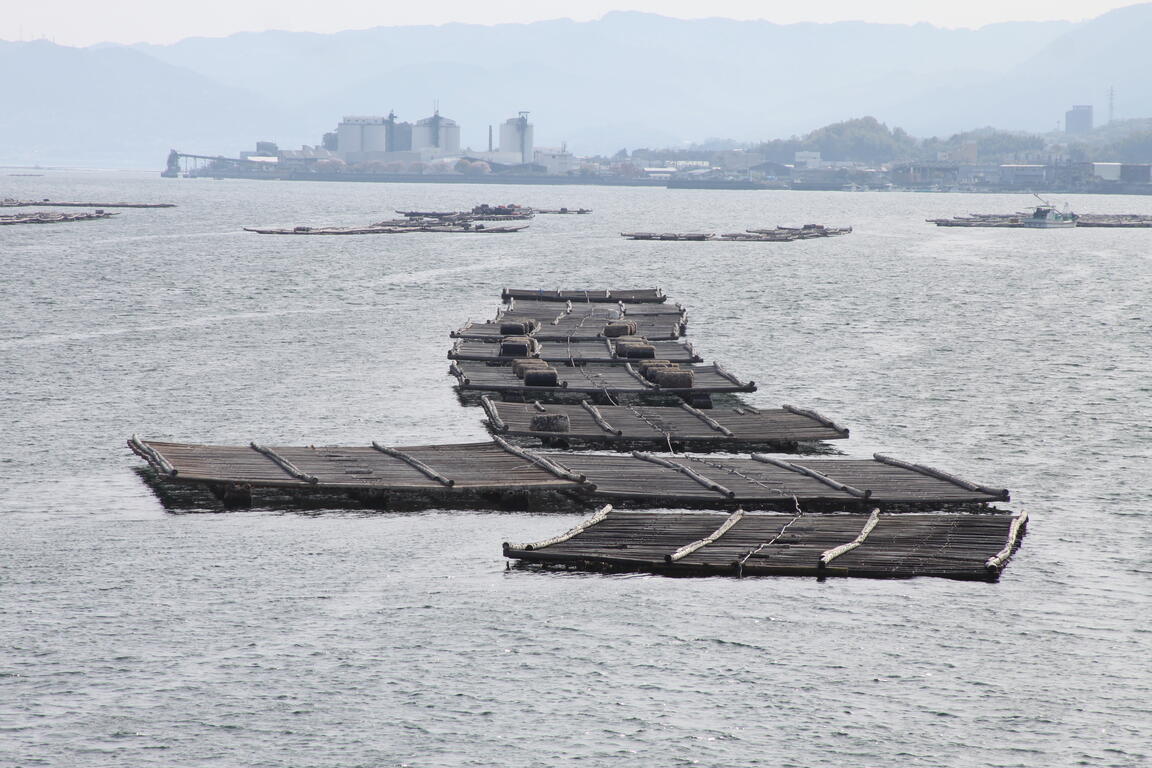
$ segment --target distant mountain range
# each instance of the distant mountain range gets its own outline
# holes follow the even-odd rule
[[[171,45],[65,47],[46,42],[0,42],[0,71],[9,72],[0,119],[0,163],[159,167],[170,146],[185,152],[233,155],[262,138],[290,147],[315,143],[346,114],[386,114],[390,108],[409,121],[430,115],[434,104],[461,124],[464,145],[487,147],[487,128],[529,109],[539,145],[567,144],[576,154],[612,153],[621,148],[669,146],[716,137],[749,141],[793,135],[838,120],[869,114],[918,136],[945,135],[980,126],[1037,131],[1053,130],[1071,104],[1095,104],[1098,123],[1106,119],[1109,88],[1115,88],[1118,117],[1152,116],[1152,90],[1145,82],[1152,66],[1152,2],[1120,9],[1086,22],[999,23],[973,31],[865,23],[791,24],[713,19],[687,21],[634,12],[611,13],[594,22],[552,21],[524,24],[387,27],[327,34],[277,32],[245,33],[223,38],[190,38]]]

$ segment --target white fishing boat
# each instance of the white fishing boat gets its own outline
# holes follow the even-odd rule
[[[1031,216],[1021,216],[1019,223],[1028,228],[1071,228],[1076,226],[1078,217],[1065,206],[1063,211],[1058,211],[1052,204],[1036,195],[1041,204],[1032,209]]]

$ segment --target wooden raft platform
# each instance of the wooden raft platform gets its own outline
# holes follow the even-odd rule
[[[481,401],[487,412],[490,426],[499,434],[538,438],[547,441],[563,440],[599,444],[625,444],[650,443],[658,450],[664,450],[668,444],[703,444],[722,443],[735,448],[752,444],[781,444],[849,438],[849,430],[815,412],[787,406],[771,410],[745,407],[711,409],[705,412],[684,404],[679,407],[645,406],[603,406],[584,401],[577,405],[497,402],[486,396]],[[565,415],[568,422],[568,431],[546,431],[534,428],[533,418],[544,413]]]
[[[751,392],[756,390],[755,382],[742,382],[717,364],[683,366],[693,372],[693,385],[688,388],[663,387],[645,379],[629,363],[619,364],[592,363],[574,366],[566,365],[557,366],[558,386],[527,386],[514,372],[512,367],[462,361],[450,365],[449,372],[457,378],[461,391],[481,391],[513,393],[523,396],[571,393],[617,395],[667,394],[685,396],[721,393]]]
[[[177,206],[171,203],[96,202],[60,201],[53,201],[49,199],[31,200],[24,200],[5,198],[0,201],[0,208],[17,207],[68,207],[91,208],[172,208]]]
[[[586,494],[595,489],[592,484],[545,459],[500,440],[489,443],[461,444],[390,448],[374,443],[370,446],[310,447],[265,446],[252,443],[247,446],[215,446],[139,440],[135,435],[127,444],[136,454],[147,461],[165,480],[222,487],[230,491],[250,492],[251,488],[282,488],[316,492],[414,492],[439,497],[489,491],[498,492],[556,490]]]
[[[780,515],[736,513],[726,516],[713,513],[621,513],[607,506],[585,522],[562,535],[533,544],[503,544],[504,556],[528,564],[572,567],[588,570],[636,571],[688,576],[718,575],[729,576],[779,575],[829,577],[903,578],[929,576],[966,580],[996,581],[1022,539],[1028,515],[882,515],[878,510],[869,515]]]
[[[482,323],[471,322],[449,334],[453,338],[486,341],[498,341],[508,335],[528,335],[541,341],[576,341],[601,339],[612,332],[605,329],[609,324],[623,320],[636,323],[630,335],[639,336],[652,340],[674,340],[683,336],[686,329],[685,313],[682,308],[672,305],[659,312],[639,312],[626,314],[618,306],[609,304],[583,305],[518,302],[513,307],[499,311],[493,320]],[[524,326],[518,330],[510,330],[516,323]]]
[[[510,302],[498,312],[498,317],[509,318],[532,318],[543,324],[560,322],[567,316],[597,318],[616,320],[620,319],[653,320],[658,318],[683,321],[687,313],[683,306],[673,303],[648,304],[602,303],[593,304],[585,303],[542,301],[517,299]]]
[[[167,481],[205,485],[226,494],[250,494],[252,488],[276,488],[324,494],[419,492],[430,507],[462,492],[559,491],[644,505],[725,507],[740,504],[791,509],[800,501],[813,506],[855,509],[862,503],[935,508],[945,504],[978,504],[1009,499],[1007,491],[985,488],[934,470],[881,457],[874,460],[799,460],[790,462],[757,453],[752,459],[726,458],[721,460],[640,453],[607,455],[539,452],[514,446],[498,437],[487,443],[390,448],[374,443],[369,446],[215,446],[140,440],[134,436],[127,444]]]
[[[509,362],[527,357],[551,362],[590,363],[613,363],[637,358],[619,355],[615,343],[616,339],[601,338],[600,340],[539,341],[537,352],[530,354],[506,354],[503,344],[471,339],[459,339],[449,351],[448,358],[454,360],[493,362]],[[678,363],[693,363],[703,361],[689,343],[679,341],[642,339],[642,342],[654,347],[651,357]],[[638,341],[637,337],[621,337],[623,341]]]
[[[578,453],[538,453],[572,473],[583,475],[596,486],[596,496],[611,501],[633,501],[670,506],[700,504],[711,506],[739,504],[787,508],[800,501],[857,505],[864,503],[914,506],[983,504],[1010,499],[1008,491],[972,483],[944,472],[877,454],[871,459],[781,458],[765,454],[752,454],[751,458],[662,455],[633,451],[630,455]]]
[[[667,298],[660,288],[648,289],[595,289],[547,290],[503,288],[501,296],[502,300],[507,302],[513,299],[532,299],[546,301],[650,303],[663,303]]]

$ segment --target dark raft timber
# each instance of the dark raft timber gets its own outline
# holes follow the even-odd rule
[[[678,407],[639,405],[598,405],[583,399],[577,404],[508,403],[496,401],[486,396],[481,399],[492,431],[502,435],[537,439],[546,444],[586,444],[592,447],[641,446],[657,450],[679,449],[737,451],[759,446],[793,450],[799,442],[847,439],[850,431],[816,412],[788,406],[778,409],[758,409],[747,405],[700,410],[682,402]]]
[[[561,535],[533,544],[503,544],[504,555],[523,564],[607,571],[638,571],[687,576],[740,576],[777,575],[831,577],[900,578],[931,576],[965,580],[996,581],[1018,545],[1026,527],[1027,515],[886,515],[874,509],[870,515],[773,515],[736,512],[729,516],[713,513],[654,513],[618,512],[608,505],[582,524]]]
[[[107,219],[120,214],[99,210],[93,212],[71,213],[39,212],[32,212],[24,214],[6,215],[0,215],[0,225],[41,224],[63,223]]]
[[[314,507],[423,508],[511,508],[568,512],[597,501],[636,508],[737,510],[732,515],[605,512],[566,535],[532,545],[505,546],[506,555],[530,566],[649,571],[677,575],[800,575],[899,578],[921,575],[994,581],[1018,544],[1025,520],[995,506],[1010,499],[1006,489],[971,482],[936,469],[874,453],[873,458],[829,458],[823,441],[848,439],[848,430],[821,414],[800,408],[759,409],[739,398],[756,388],[715,364],[702,364],[694,347],[682,341],[688,313],[658,290],[504,290],[502,307],[491,321],[465,325],[449,353],[463,401],[482,404],[493,438],[491,443],[391,447],[378,443],[355,446],[206,445],[131,439],[128,446],[149,464],[142,473],[171,509],[206,508],[191,495],[233,506],[292,503]],[[574,448],[610,448],[615,452],[593,453]]]
[[[221,446],[149,441],[133,437],[128,444],[166,482],[203,485],[222,498],[240,502],[257,489],[291,489],[299,494],[374,496],[384,499],[388,494],[418,492],[431,507],[464,492],[506,492],[559,491],[639,506],[685,506],[730,507],[739,504],[769,509],[792,509],[800,500],[811,504],[813,509],[856,509],[862,504],[888,503],[895,509],[935,509],[946,506],[982,510],[990,502],[1008,500],[1008,492],[971,483],[943,472],[877,455],[874,459],[783,459],[761,454],[745,457],[706,458],[638,452],[606,455],[572,452],[538,451],[515,446],[496,436],[494,442],[390,448],[373,442],[370,446],[268,446],[260,444]]]

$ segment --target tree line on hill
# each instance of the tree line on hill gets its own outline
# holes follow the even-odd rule
[[[825,125],[802,136],[752,143],[715,139],[682,149],[620,151],[613,159],[649,162],[671,160],[710,160],[718,151],[743,150],[760,154],[767,162],[793,163],[798,152],[819,152],[823,161],[851,162],[877,166],[899,162],[958,160],[970,162],[1011,162],[1060,157],[1075,162],[1087,161],[1145,163],[1152,162],[1152,119],[1132,120],[1099,128],[1091,134],[1075,137],[1062,134],[1039,134],[999,130],[989,127],[957,133],[947,138],[932,137],[918,140],[900,127],[891,128],[874,117],[868,116]]]

